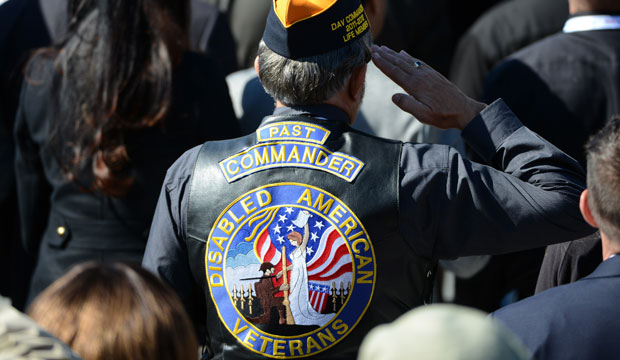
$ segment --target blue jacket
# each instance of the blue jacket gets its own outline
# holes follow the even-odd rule
[[[524,343],[532,352],[536,359],[598,359],[617,359],[619,355],[617,347],[620,324],[617,320],[620,316],[620,307],[617,302],[620,297],[620,257],[613,257],[600,264],[592,274],[574,283],[553,288],[499,310],[492,315],[502,322],[521,338]]]

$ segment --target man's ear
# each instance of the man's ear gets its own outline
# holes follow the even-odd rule
[[[259,58],[260,57],[256,56],[254,62],[254,68],[255,70],[257,75],[259,75]]]
[[[371,25],[377,11],[377,7],[375,3],[376,0],[367,0],[364,6],[364,10],[367,16],[371,21]]]
[[[386,9],[388,0],[367,0],[364,7],[366,14],[371,26],[370,30],[372,38],[376,39],[380,34],[384,25],[386,16],[387,9]]]
[[[598,225],[592,214],[592,212],[588,203],[588,198],[589,194],[588,189],[585,189],[582,193],[580,197],[579,207],[583,217],[584,217],[585,221],[593,227],[598,228]]]
[[[360,66],[353,71],[349,80],[348,93],[347,95],[353,99],[358,101],[358,96],[362,97],[361,96],[363,92],[365,82],[367,66],[365,63],[363,66]]]

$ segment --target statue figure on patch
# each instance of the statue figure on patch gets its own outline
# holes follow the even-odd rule
[[[314,325],[323,326],[333,318],[336,314],[322,314],[316,311],[312,306],[309,300],[309,294],[306,258],[307,253],[306,249],[310,233],[308,224],[308,220],[312,215],[307,211],[300,211],[296,220],[292,223],[300,228],[303,228],[304,233],[303,235],[296,231],[293,231],[287,235],[287,238],[296,249],[291,252],[290,256],[292,263],[286,268],[290,272],[290,276],[289,287],[290,285],[289,298],[290,308],[295,325]],[[278,278],[282,276],[282,270],[275,276]]]

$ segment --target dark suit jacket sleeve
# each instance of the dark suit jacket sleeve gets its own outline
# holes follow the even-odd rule
[[[39,154],[41,150],[32,137],[29,124],[28,110],[40,107],[36,100],[43,100],[35,96],[31,96],[28,82],[24,81],[14,130],[15,152],[15,171],[17,186],[19,213],[21,224],[21,234],[23,243],[26,250],[32,253],[36,252],[45,229],[50,209],[50,200],[51,188],[45,177],[41,160]],[[35,119],[41,122],[45,119]]]

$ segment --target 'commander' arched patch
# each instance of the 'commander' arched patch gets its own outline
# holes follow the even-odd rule
[[[205,263],[210,292],[221,320],[230,333],[246,348],[262,355],[275,358],[293,358],[310,356],[330,348],[348,335],[361,319],[371,300],[374,288],[376,271],[374,251],[367,233],[357,216],[338,198],[318,188],[298,183],[280,183],[254,189],[234,201],[218,217],[208,238]]]

